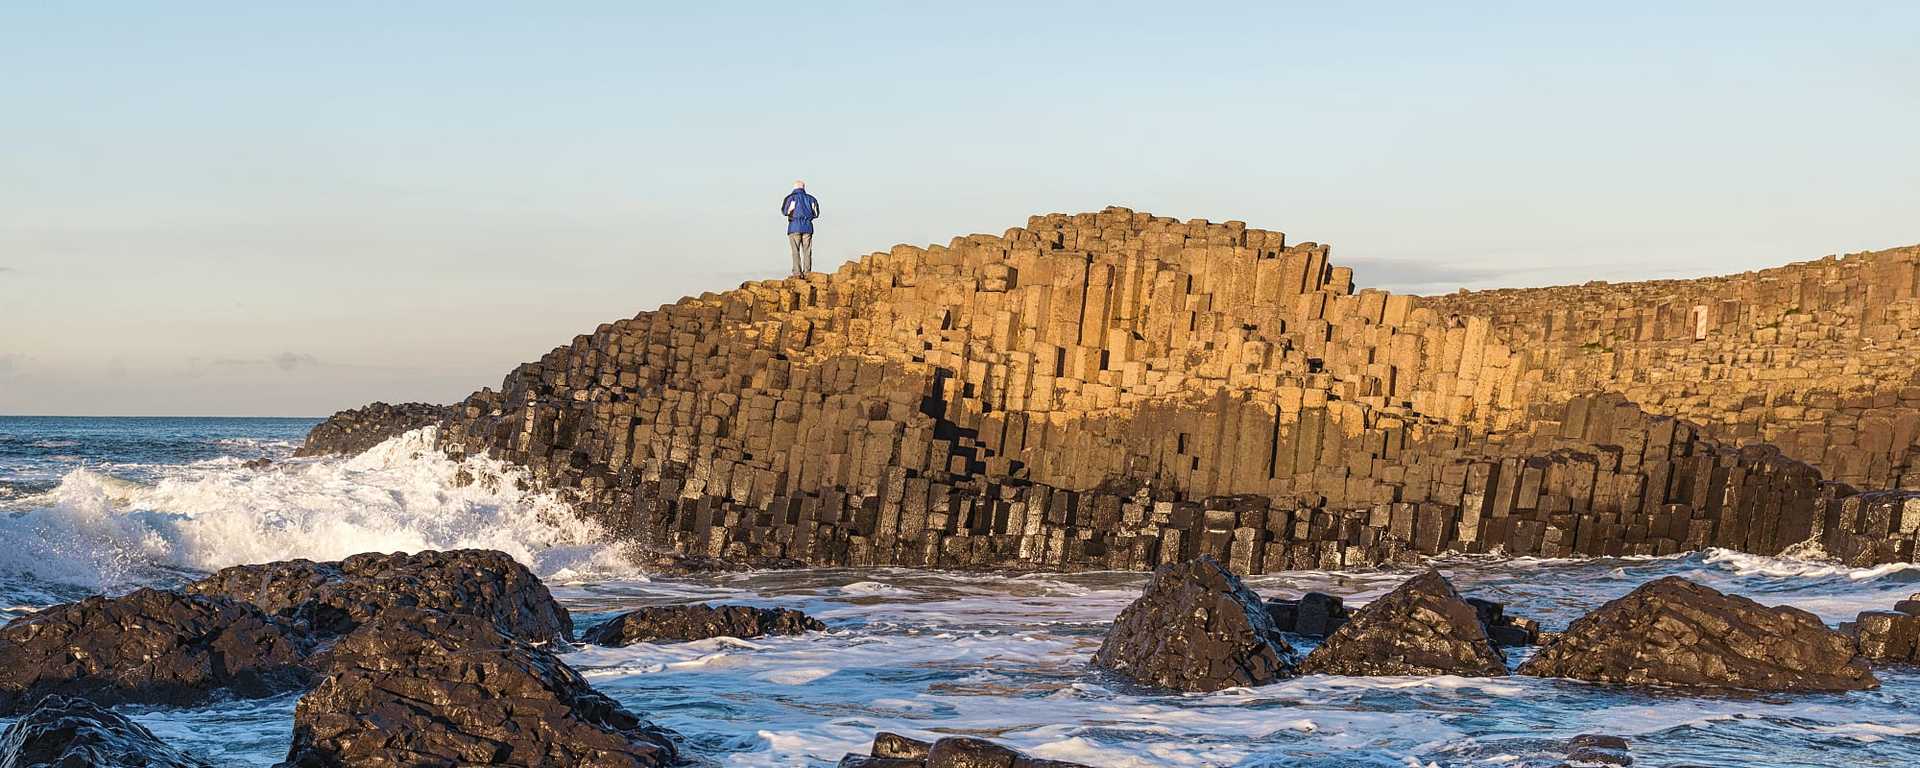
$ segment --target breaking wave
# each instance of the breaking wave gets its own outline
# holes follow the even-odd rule
[[[484,457],[455,462],[434,448],[434,430],[429,428],[398,436],[357,457],[288,461],[256,472],[227,457],[169,469],[149,485],[90,469],[73,469],[48,491],[12,501],[13,512],[0,518],[0,582],[21,588],[33,584],[60,593],[63,586],[115,593],[146,585],[170,584],[230,565],[299,558],[337,559],[361,552],[477,547],[503,550],[552,581],[633,573],[599,525],[582,519],[552,495],[527,491],[524,471]]]

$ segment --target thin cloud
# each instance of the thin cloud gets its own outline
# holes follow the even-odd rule
[[[315,366],[321,365],[319,360],[312,355],[301,353],[284,352],[272,357],[273,364],[284,371],[292,371],[302,367]]]
[[[1438,260],[1392,259],[1366,259],[1344,260],[1335,258],[1335,265],[1353,267],[1355,288],[1380,288],[1396,293],[1427,295],[1448,292],[1513,271],[1481,266],[1459,264]]]
[[[0,377],[9,377],[21,368],[26,356],[16,353],[0,353]]]
[[[226,357],[216,358],[206,363],[206,367],[238,369],[274,367],[282,371],[290,372],[303,368],[323,366],[322,362],[312,354],[289,352],[284,352],[266,357]],[[199,359],[189,359],[189,367],[200,367]]]
[[[0,265],[0,274],[5,274],[18,272],[15,268],[8,266]]]

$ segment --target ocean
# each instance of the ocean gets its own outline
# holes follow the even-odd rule
[[[1624,689],[1544,679],[1304,677],[1260,688],[1175,696],[1143,690],[1100,674],[1086,665],[1113,616],[1140,592],[1144,573],[994,575],[903,569],[818,569],[669,578],[635,569],[596,526],[576,519],[562,502],[527,489],[521,472],[482,458],[458,464],[433,451],[430,432],[407,434],[354,458],[294,459],[291,455],[314,419],[0,418],[0,619],[95,593],[179,585],[222,566],[290,558],[334,559],[361,552],[485,546],[509,552],[542,576],[582,627],[637,606],[705,600],[798,608],[826,621],[831,630],[799,637],[584,649],[565,655],[595,686],[636,712],[679,732],[689,750],[723,766],[831,766],[843,753],[864,751],[875,730],[985,736],[1038,756],[1102,766],[1550,766],[1561,762],[1565,739],[1590,732],[1625,736],[1639,766],[1893,766],[1920,761],[1920,670],[1880,668],[1880,690],[1842,694],[1699,693]],[[1436,563],[1465,594],[1495,599],[1551,630],[1653,578],[1676,574],[1766,603],[1798,605],[1835,624],[1920,591],[1920,568],[1902,565],[1864,569],[1716,550],[1666,558],[1570,560],[1447,558]],[[124,707],[120,710],[182,748],[222,765],[270,766],[285,755],[297,695],[187,709]],[[1346,596],[1351,606],[1383,593],[1413,573],[1405,568],[1341,573],[1309,571],[1252,577],[1248,585],[1268,597],[1318,590]],[[462,469],[480,481],[458,486],[452,479]]]

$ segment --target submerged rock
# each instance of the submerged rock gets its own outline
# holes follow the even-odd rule
[[[248,698],[268,696],[302,687],[309,681],[303,665],[310,649],[309,641],[293,627],[251,605],[220,598],[143,589],[118,598],[93,597],[19,617],[0,630],[0,714],[20,712],[50,693],[83,697],[100,704],[131,703],[194,706],[222,693]]]
[[[82,699],[54,695],[46,697],[0,735],[0,768],[209,768],[208,764],[170,747],[146,728],[123,716]]]
[[[793,609],[757,608],[737,605],[717,606],[703,604],[648,607],[623,614],[591,628],[582,635],[581,642],[605,646],[620,647],[639,642],[658,641],[691,641],[723,636],[747,638],[769,635],[794,635],[827,628],[823,623]]]
[[[1579,619],[1517,670],[1522,675],[1561,677],[1605,683],[1738,688],[1774,691],[1805,690],[1864,690],[1879,684],[1855,650],[1852,639],[1832,630],[1811,613],[1791,607],[1768,607],[1743,597],[1728,595],[1678,577],[1668,577],[1647,583]]]
[[[1566,744],[1566,761],[1555,768],[1570,768],[1577,765],[1586,768],[1622,768],[1633,765],[1628,740],[1622,737],[1600,734],[1584,734],[1573,737]]]
[[[533,766],[581,766],[589,768],[650,768],[675,762],[677,751],[668,733],[594,690],[552,652],[509,636],[481,617],[393,607],[339,640],[315,664],[327,677],[300,701],[296,709],[293,742],[284,766],[312,767],[458,765]]]
[[[1437,571],[1428,569],[1358,610],[1349,621],[1306,657],[1301,673],[1369,676],[1386,675],[1431,675],[1502,676],[1507,674],[1504,658],[1488,637],[1477,611]]]
[[[881,731],[876,736],[869,755],[846,755],[839,763],[840,768],[1089,768],[1078,764],[1029,757],[1009,748],[981,739],[961,737],[946,737],[931,743]]]
[[[343,634],[392,607],[417,607],[489,618],[508,634],[531,643],[563,641],[571,638],[572,622],[567,610],[558,604],[536,576],[506,553],[492,550],[450,550],[402,554],[363,553],[334,563],[296,560],[226,568],[187,587],[190,593],[227,597],[248,602],[276,615],[301,620],[323,635]]]
[[[301,447],[296,450],[295,456],[357,455],[386,440],[413,430],[442,423],[452,415],[452,409],[446,406],[418,403],[391,404],[376,402],[363,407],[338,412],[314,427],[309,433]]]
[[[1293,673],[1294,653],[1277,631],[1259,598],[1211,556],[1157,568],[1143,595],[1121,612],[1093,660],[1095,666],[1119,673],[1140,683],[1184,691],[1212,691],[1230,687],[1262,685]]]

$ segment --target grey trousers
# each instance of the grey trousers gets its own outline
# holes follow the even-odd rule
[[[804,275],[811,272],[811,243],[813,235],[809,233],[789,233],[789,238],[792,255],[793,275]]]

